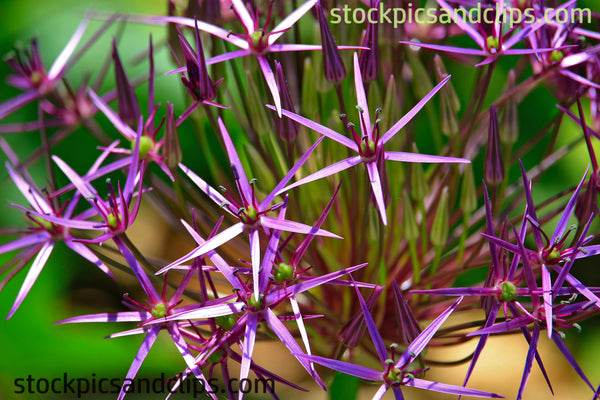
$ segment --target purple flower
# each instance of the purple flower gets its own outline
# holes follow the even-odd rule
[[[23,283],[15,301],[8,314],[7,320],[12,317],[27,295],[47,262],[56,244],[61,241],[72,250],[91,262],[114,279],[110,271],[93,252],[71,235],[68,227],[57,222],[50,222],[46,217],[55,217],[61,220],[68,220],[72,222],[73,228],[85,223],[80,216],[72,216],[81,196],[76,195],[68,202],[61,205],[51,199],[49,195],[38,188],[33,184],[33,180],[24,169],[21,175],[6,162],[6,167],[11,178],[19,190],[27,200],[31,209],[19,206],[24,211],[31,222],[31,226],[16,239],[0,245],[0,254],[22,249],[13,260],[15,267],[0,283],[0,291],[35,255],[35,258]],[[14,165],[21,164],[5,141],[1,139],[3,148]]]
[[[435,334],[450,315],[458,306],[462,299],[460,298],[440,315],[411,342],[400,356],[396,358],[398,345],[390,346],[392,352],[389,353],[362,296],[356,286],[356,291],[372,342],[376,350],[381,366],[381,371],[343,361],[325,358],[319,356],[297,355],[334,370],[366,380],[381,383],[380,387],[373,397],[373,400],[380,400],[388,390],[392,390],[396,399],[404,399],[401,386],[410,386],[444,393],[491,398],[503,398],[495,394],[467,388],[425,380],[414,376],[425,370],[410,371],[409,366],[421,354]]]
[[[349,149],[357,153],[357,155],[335,163],[303,178],[286,187],[281,191],[285,191],[297,186],[332,175],[359,164],[364,163],[367,169],[371,186],[383,223],[387,226],[387,220],[381,174],[379,164],[386,160],[406,162],[464,163],[470,163],[468,159],[388,151],[384,150],[384,145],[394,137],[443,86],[450,79],[450,75],[441,82],[403,117],[386,132],[381,134],[379,127],[380,120],[379,116],[380,110],[376,111],[375,121],[372,126],[358,58],[355,52],[354,59],[354,68],[355,84],[360,122],[361,136],[356,132],[352,123],[348,123],[345,115],[340,116],[351,131],[354,138],[350,139],[326,127],[294,113],[283,109],[282,114],[327,137],[345,146]],[[267,107],[274,109],[271,105]]]
[[[118,235],[125,232],[134,221],[138,211],[141,199],[142,184],[145,167],[144,161],[140,162],[141,124],[139,125],[132,156],[128,163],[130,166],[125,185],[123,189],[118,185],[116,190],[110,179],[106,181],[108,191],[107,200],[103,200],[89,182],[91,177],[95,177],[98,175],[92,171],[85,178],[80,176],[67,164],[57,156],[53,156],[53,160],[70,180],[72,184],[77,190],[93,207],[85,213],[87,218],[97,215],[101,216],[105,222],[101,223],[93,221],[75,221],[64,218],[56,217],[39,213],[34,213],[39,217],[53,223],[59,224],[70,228],[96,230],[105,231],[102,235],[96,238],[88,240],[79,239],[83,242],[101,243]],[[97,169],[101,162],[105,159],[107,154],[113,150],[116,143],[108,148],[95,164],[94,168]],[[131,208],[131,203],[135,195],[137,199]],[[114,169],[111,164],[110,170]]]
[[[233,9],[236,16],[244,28],[245,34],[235,34],[222,28],[203,22],[181,17],[164,17],[152,18],[151,21],[168,22],[194,27],[218,37],[240,48],[241,49],[216,56],[206,61],[208,65],[244,56],[254,55],[257,59],[279,113],[281,109],[281,101],[278,91],[275,76],[266,57],[269,52],[277,52],[315,50],[320,50],[322,46],[314,45],[286,44],[274,44],[288,29],[313,7],[318,0],[309,0],[293,12],[276,26],[272,31],[268,30],[271,14],[272,1],[270,2],[268,15],[263,28],[260,27],[258,10],[252,15],[245,6],[242,0],[232,0]],[[185,68],[181,68],[173,72],[181,72]]]
[[[47,72],[42,63],[37,44],[37,40],[32,40],[29,53],[23,54],[16,54],[9,56],[6,60],[7,64],[12,68],[15,74],[8,77],[8,83],[24,91],[25,92],[12,99],[0,104],[0,119],[2,119],[19,108],[35,100],[44,96],[54,90],[63,77],[68,67],[67,63],[82,37],[88,24],[89,20],[86,16],[67,44]]]
[[[228,329],[229,336],[235,336],[236,332],[243,332],[243,338],[241,346],[243,350],[241,363],[240,382],[247,378],[250,367],[255,342],[258,323],[262,321],[266,322],[273,331],[321,387],[325,387],[310,361],[296,355],[304,354],[291,334],[272,309],[287,299],[291,301],[294,317],[298,325],[306,350],[310,352],[307,333],[295,296],[306,291],[327,283],[337,283],[338,278],[364,267],[366,263],[348,268],[318,277],[295,277],[303,280],[282,288],[271,284],[268,278],[272,270],[280,237],[280,231],[274,231],[271,237],[261,265],[261,278],[258,282],[260,297],[254,297],[257,291],[243,281],[239,270],[234,270],[212,254],[211,259],[220,271],[225,273],[227,279],[232,281],[238,299],[232,303],[230,297],[220,299],[209,305],[199,304],[191,306],[189,310],[169,316],[160,321],[150,321],[150,324],[172,321],[191,320],[221,317],[237,313],[244,312]],[[280,208],[280,218],[284,217],[286,206]],[[240,391],[240,398],[244,395]]]
[[[112,338],[138,334],[146,334],[132,363],[119,393],[118,400],[123,399],[127,393],[126,388],[127,382],[131,382],[135,377],[147,355],[154,344],[161,330],[166,330],[170,336],[186,363],[189,369],[206,388],[210,387],[209,382],[204,376],[191,351],[190,347],[184,337],[195,337],[200,341],[200,336],[185,328],[194,328],[189,322],[165,322],[167,317],[187,308],[185,307],[177,308],[182,301],[182,295],[196,271],[193,267],[187,271],[174,294],[168,299],[166,295],[167,281],[165,276],[162,294],[159,295],[138,262],[125,246],[119,250],[124,251],[125,258],[139,280],[147,296],[146,304],[139,303],[125,294],[123,304],[134,311],[85,315],[70,318],[56,322],[56,324],[73,323],[104,322],[131,322],[148,323],[152,321],[160,321],[160,324],[144,326],[115,334],[109,335],[108,338]],[[210,396],[216,400],[214,393]]]
[[[461,48],[443,45],[426,44],[417,42],[409,42],[401,41],[398,43],[426,48],[437,51],[486,57],[483,61],[474,66],[480,66],[488,64],[495,61],[500,55],[512,55],[535,54],[555,51],[556,48],[513,49],[514,46],[526,37],[534,32],[545,24],[545,20],[553,18],[558,10],[565,9],[574,4],[576,0],[571,0],[553,10],[543,17],[537,14],[535,22],[526,25],[526,27],[517,31],[516,27],[512,27],[505,34],[501,22],[502,18],[494,18],[491,34],[488,34],[481,24],[471,24],[465,21],[460,14],[455,11],[445,0],[437,0],[438,4],[450,15],[454,23],[460,27],[465,33],[473,39],[481,49]],[[505,11],[504,6],[504,2],[500,1],[498,11],[502,15]]]
[[[240,221],[220,233],[181,258],[161,270],[162,272],[208,252],[227,242],[245,231],[249,234],[254,283],[255,296],[258,300],[259,292],[258,280],[260,259],[260,228],[307,234],[315,234],[338,238],[340,237],[327,231],[281,218],[275,218],[265,215],[281,207],[282,203],[271,205],[275,198],[296,172],[301,167],[321,141],[321,139],[311,146],[273,190],[262,202],[256,198],[254,188],[255,180],[248,180],[236,150],[225,126],[220,118],[218,122],[239,194],[239,201],[226,194],[222,195],[181,163],[180,167],[189,178],[218,205],[231,215]]]

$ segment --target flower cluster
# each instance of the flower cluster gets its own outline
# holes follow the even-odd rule
[[[491,23],[465,20],[474,2],[437,0],[436,13],[452,15],[452,25],[409,23],[393,30],[377,17],[390,5],[410,16],[415,6],[403,2],[353,1],[349,5],[378,18],[333,29],[327,17],[337,1],[190,0],[187,5],[168,0],[168,16],[87,14],[50,69],[45,69],[37,42],[4,58],[13,72],[6,81],[21,92],[0,104],[0,142],[7,174],[26,202],[10,197],[14,211],[23,215],[27,228],[1,228],[0,255],[13,255],[1,268],[0,292],[13,280],[22,282],[6,318],[10,320],[28,298],[43,268],[57,268],[51,254],[61,243],[119,283],[124,273],[133,276],[137,294],[122,296],[125,310],[110,310],[63,319],[56,324],[128,322],[126,330],[109,336],[143,335],[125,379],[135,379],[160,332],[165,330],[183,360],[176,385],[193,378],[208,387],[215,377],[230,381],[232,365],[239,364],[239,391],[222,393],[230,399],[243,399],[250,374],[300,392],[308,390],[254,361],[257,340],[279,341],[287,348],[289,361],[302,367],[314,385],[326,390],[340,373],[379,385],[371,398],[380,400],[388,391],[400,400],[405,386],[461,396],[500,398],[514,393],[467,386],[487,345],[495,335],[521,334],[527,343],[522,379],[513,383],[515,397],[523,400],[534,363],[538,365],[552,394],[552,384],[538,344],[550,339],[596,399],[600,391],[565,343],[566,331],[600,312],[600,291],[584,272],[597,253],[600,175],[594,142],[600,139],[600,35],[593,28],[599,16],[564,22],[564,15],[578,16],[577,0],[554,4],[550,13],[544,0],[489,1],[476,7],[503,16],[506,8],[526,10],[536,18],[507,27],[500,16]],[[125,24],[165,26],[165,40],[151,39],[135,60],[147,60],[148,74],[130,79],[130,59],[115,37],[108,46],[108,60],[95,81],[71,79],[70,70],[92,46],[99,46],[121,18]],[[175,255],[145,255],[131,229],[145,207],[157,209],[166,222],[156,227],[194,246]],[[447,348],[476,338],[463,382],[424,379],[431,364],[426,351],[433,346]],[[28,132],[39,132],[39,149],[29,156],[13,150]],[[167,100],[155,88],[158,79],[177,85],[184,98]],[[544,200],[536,192],[550,180],[557,195]],[[90,135],[99,147],[82,149],[80,139]],[[289,390],[267,388],[272,398],[288,397]],[[87,28],[98,24],[96,32],[81,45]],[[45,179],[32,173],[37,164],[46,169]],[[28,110],[35,111],[36,120],[20,122]],[[471,322],[450,325],[456,313]],[[83,158],[64,151],[63,140]],[[129,388],[123,384],[117,398],[125,398]],[[555,180],[556,167],[569,171]],[[456,47],[471,40],[477,47]],[[170,59],[158,61],[158,49]],[[587,152],[575,146],[585,141]]]

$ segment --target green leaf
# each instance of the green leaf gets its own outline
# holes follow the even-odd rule
[[[339,372],[336,372],[333,381],[330,386],[329,391],[329,399],[332,400],[342,399],[349,400],[356,400],[360,383],[360,379],[356,377]]]

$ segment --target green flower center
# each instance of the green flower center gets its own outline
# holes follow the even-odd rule
[[[360,149],[361,155],[369,157],[374,155],[376,151],[376,146],[375,142],[366,138],[366,139],[362,141],[360,145]]]
[[[36,71],[35,71],[31,73],[30,78],[31,82],[35,85],[37,85],[41,84],[42,80],[42,75],[40,72]]]
[[[546,258],[546,260],[548,263],[557,262],[560,260],[561,256],[561,254],[559,250],[555,247],[554,247],[550,253]]]
[[[264,295],[260,293],[258,300],[255,298],[254,294],[251,294],[247,300],[247,305],[255,310],[259,310],[263,308],[264,306]]]
[[[261,51],[262,50],[266,47],[266,36],[263,30],[257,30],[250,34],[250,38],[252,45],[253,49]]]
[[[156,318],[162,318],[166,316],[168,312],[168,308],[166,304],[162,302],[155,304],[154,308],[151,311],[152,316]]]
[[[121,218],[118,218],[116,214],[111,213],[107,215],[106,222],[108,227],[112,229],[117,229],[118,227],[118,223]]]
[[[245,208],[241,208],[238,213],[241,220],[244,224],[247,224],[251,225],[255,223],[258,217],[258,211],[252,206],[250,205]]]
[[[562,60],[564,56],[562,52],[558,50],[553,50],[550,55],[550,60],[554,62],[559,62]]]
[[[391,382],[401,382],[403,378],[403,372],[401,369],[397,368],[391,368],[386,377],[386,381]]]
[[[55,230],[53,224],[49,221],[39,216],[30,214],[31,218],[38,224],[47,231],[53,232]]]
[[[139,158],[141,159],[145,159],[150,151],[151,151],[154,145],[152,139],[146,136],[142,136],[140,139],[139,152]],[[130,147],[131,145],[131,150],[134,151],[135,149],[136,142],[132,141]]]
[[[511,302],[515,300],[517,296],[517,289],[516,285],[511,282],[507,281],[503,281],[499,286],[501,292],[499,296],[500,300],[504,301],[505,302]]]
[[[499,39],[496,37],[488,36],[486,40],[486,43],[489,50],[494,53],[499,49]]]
[[[294,269],[288,264],[281,262],[283,263],[279,263],[274,273],[274,277],[277,282],[281,283],[289,281],[293,279],[294,275]]]
[[[236,316],[233,314],[228,315],[220,316],[215,318],[215,322],[218,326],[224,330],[228,331],[229,330],[233,327],[237,320]]]

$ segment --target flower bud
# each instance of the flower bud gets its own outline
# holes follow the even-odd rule
[[[290,94],[282,71],[281,64],[275,60],[276,72],[276,80],[279,90],[281,101],[282,109],[295,113],[295,108],[291,99]],[[277,124],[278,126],[278,131],[280,138],[286,141],[292,141],[296,139],[299,129],[298,123],[290,118],[278,118]]]
[[[402,195],[402,207],[403,213],[402,222],[404,238],[408,241],[416,240],[419,236],[419,231],[409,196],[406,191],[403,190]]]
[[[411,197],[415,200],[422,200],[426,195],[428,190],[427,183],[425,179],[423,168],[421,163],[411,163]],[[418,154],[418,150],[415,144],[413,143],[413,152]]]
[[[503,143],[510,144],[517,142],[519,132],[518,121],[517,108],[518,96],[514,96],[510,96],[506,102],[503,122],[501,126],[500,133],[501,139]],[[508,77],[507,91],[510,92],[515,88],[515,71],[510,69]]]
[[[397,322],[402,340],[402,345],[408,345],[414,341],[421,332],[420,326],[409,305],[403,296],[400,288],[396,281],[392,281],[392,291],[394,298],[394,303]]]
[[[344,80],[346,76],[346,70],[338,48],[330,28],[319,3],[316,3],[315,9],[318,16],[321,35],[322,51],[325,77],[329,82],[338,83]]]
[[[460,206],[464,214],[468,214],[472,213],[477,207],[477,196],[476,189],[473,172],[471,164],[467,164],[464,171],[462,181],[463,179],[460,198]]]
[[[359,56],[359,64],[363,81],[370,82],[376,79],[379,73],[380,67],[379,34],[379,24],[369,22],[362,45],[364,47],[368,47],[370,50],[361,50]],[[371,0],[370,5],[370,10],[375,10],[372,20],[379,21],[379,12],[378,12],[380,0]]]
[[[489,132],[484,175],[486,182],[492,184],[499,184],[505,179],[505,172],[503,156],[503,150],[499,135],[497,117],[494,105],[492,105],[490,111],[490,115]]]
[[[460,102],[452,84],[452,80],[449,80],[440,91],[441,110],[442,116],[440,123],[441,123],[441,130],[443,134],[451,137],[458,134],[459,127],[457,115],[460,110]],[[438,76],[440,80],[444,78],[448,75],[445,67],[440,56],[436,55],[434,58],[434,63],[436,67]]]
[[[112,55],[115,67],[115,75],[117,94],[118,113],[121,120],[133,127],[138,122],[140,115],[140,109],[135,94],[123,68],[118,54],[115,39],[112,43],[113,51]]]
[[[448,235],[449,227],[448,192],[448,188],[444,187],[441,194],[431,230],[431,241],[434,246],[439,247],[443,246],[446,242]]]
[[[164,134],[165,138],[164,153],[166,157],[166,164],[172,172],[176,170],[178,165],[182,160],[182,152],[178,136],[173,104],[167,102],[167,113],[165,127],[165,132]]]

